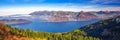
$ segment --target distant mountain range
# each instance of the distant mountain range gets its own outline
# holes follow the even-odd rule
[[[7,24],[20,24],[29,23],[33,22],[30,20],[30,16],[29,15],[25,15],[17,14],[15,15],[3,16],[1,16],[0,21],[1,22]]]
[[[98,12],[94,12],[94,11],[93,12],[91,11],[91,12],[84,12],[84,11],[80,11],[80,12],[70,12],[70,11],[36,11],[28,15],[31,15],[35,17],[41,17],[42,16],[43,17],[44,14],[44,18],[46,16],[46,17],[49,17],[47,18],[48,20],[45,21],[49,21],[52,18],[53,21],[57,21],[61,19],[62,21],[76,21],[77,20],[77,21],[86,21],[86,20],[94,19],[94,18],[108,19],[114,17],[114,16],[119,16],[120,15],[120,11],[98,11]],[[50,17],[50,18],[49,18]],[[45,19],[44,20],[45,20]]]
[[[44,22],[58,22],[71,21],[85,21],[98,18],[101,19],[107,19],[118,16],[120,15],[120,11],[102,11],[94,12],[96,11],[86,12],[82,11],[78,12],[64,11],[37,11],[33,12],[29,14],[20,14],[5,16],[0,16],[0,21],[6,22],[4,21],[9,20],[14,20],[15,19],[20,21],[13,21],[11,22],[16,22],[14,23],[21,21],[19,22],[24,23],[28,22],[29,24],[30,20],[32,23],[32,20],[37,19],[35,18],[39,19]],[[18,19],[26,20],[24,21],[22,21]]]
[[[9,19],[11,20],[6,19],[2,19],[1,21],[0,19],[0,22],[7,24],[22,24],[31,23],[31,21],[23,19]]]

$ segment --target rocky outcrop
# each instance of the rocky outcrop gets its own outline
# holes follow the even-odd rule
[[[78,13],[80,14],[77,15],[77,20],[79,21],[90,20],[96,18],[97,18],[97,16],[87,12],[82,11]]]

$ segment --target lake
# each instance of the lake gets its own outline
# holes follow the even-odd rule
[[[74,21],[60,22],[41,22],[40,20],[36,19],[35,19],[31,22],[33,23],[25,24],[16,24],[10,25],[13,27],[25,29],[29,29],[28,28],[31,30],[38,31],[51,32],[68,32],[81,27],[89,24],[94,23],[100,20],[101,19],[94,19],[86,21]]]

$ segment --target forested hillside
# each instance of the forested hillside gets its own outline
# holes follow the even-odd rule
[[[55,33],[41,32],[33,31],[29,29],[23,30],[25,29],[11,28],[10,26],[0,23],[0,40],[100,40],[100,39],[95,37],[89,36],[88,37],[87,33],[81,30],[77,29],[71,32],[61,33]]]
[[[117,17],[105,20],[102,20],[96,23],[84,26],[85,27],[80,28],[80,30],[83,30],[88,33],[89,37],[90,36],[98,37],[104,40],[120,40],[120,36],[119,38],[120,34],[120,16]]]
[[[46,32],[34,31],[29,29],[23,30],[25,29],[13,28],[12,28],[8,25],[6,25],[2,23],[0,23],[0,40],[101,40],[99,39],[106,40],[120,40],[120,36],[119,38],[120,34],[120,30],[119,32],[120,28],[120,16],[117,17],[105,20],[102,20],[98,22],[88,25],[85,26],[79,29],[76,29],[72,31],[63,33],[54,33]]]
[[[120,34],[120,30],[119,32],[120,28],[120,16],[117,17],[105,20],[102,20],[98,22],[88,25],[85,26],[79,29],[76,29],[72,31],[63,33],[53,33],[47,32],[33,31],[29,29],[23,30],[25,29],[12,28],[8,25],[6,25],[2,23],[0,23],[0,40],[101,40],[99,39],[106,40],[120,40],[120,36],[119,38]]]
[[[17,34],[12,31],[13,29],[9,27],[11,26],[7,25],[6,25],[2,23],[0,23],[0,40],[34,40],[34,38],[24,37],[23,35],[19,34]],[[36,39],[40,39],[40,40],[42,39],[38,38]],[[16,29],[15,31],[17,31]],[[18,32],[19,32],[19,31],[18,30]],[[43,40],[44,40],[44,39],[43,38]]]

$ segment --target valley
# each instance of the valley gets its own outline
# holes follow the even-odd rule
[[[49,32],[35,31],[28,29],[24,30],[26,29],[12,28],[8,25],[6,25],[2,23],[0,23],[0,27],[1,25],[0,30],[0,37],[3,37],[1,38],[0,39],[1,40],[7,40],[11,39],[12,40],[119,40],[119,30],[120,26],[119,28],[120,21],[119,23],[120,16],[116,16],[118,17],[114,17],[109,19],[101,20],[97,22],[90,24],[74,30],[72,31],[60,33],[60,32],[55,33]]]

